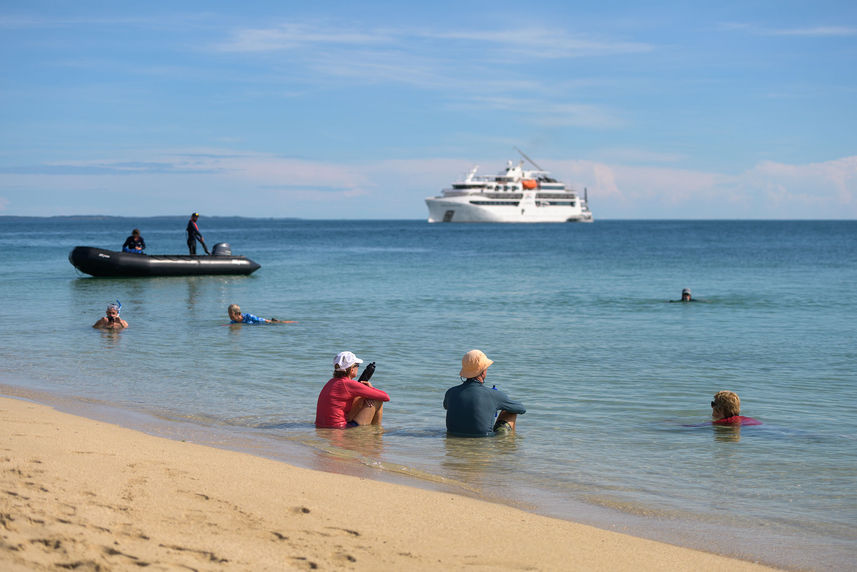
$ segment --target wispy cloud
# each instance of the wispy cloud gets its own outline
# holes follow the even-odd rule
[[[513,28],[477,31],[437,31],[409,28],[368,28],[364,30],[340,29],[329,23],[305,23],[289,23],[267,28],[246,28],[233,30],[225,41],[216,44],[215,49],[226,52],[275,52],[314,48],[351,48],[355,47],[388,49],[395,46],[406,52],[420,51],[445,53],[452,49],[457,52],[463,49],[488,57],[499,53],[507,57],[512,54],[523,58],[536,60],[603,56],[646,53],[655,50],[654,46],[647,43],[593,38],[546,27]]]
[[[538,99],[495,96],[491,97],[477,93],[472,95],[458,106],[513,112],[517,116],[527,116],[538,125],[553,126],[582,126],[602,128],[612,128],[621,126],[623,122],[616,113],[610,111],[605,107],[564,101],[556,101],[552,102]]]
[[[746,23],[730,22],[730,23],[721,23],[720,28],[724,30],[744,31],[750,34],[764,36],[783,36],[806,37],[844,37],[857,36],[857,28],[845,26],[818,26],[798,28],[773,28],[757,26],[753,24]]]
[[[452,40],[478,45],[496,47],[507,53],[515,53],[529,58],[542,59],[572,58],[644,53],[653,51],[655,47],[648,43],[591,39],[583,35],[577,35],[553,28],[544,28],[532,27],[484,31],[468,31],[426,32],[421,34],[423,37],[447,41]]]
[[[270,28],[249,28],[233,30],[228,39],[216,45],[216,49],[226,52],[265,52],[284,51],[325,46],[351,47],[356,46],[375,46],[395,42],[397,39],[379,30],[369,30],[365,32],[339,31],[326,26],[303,23],[285,23],[279,26]]]

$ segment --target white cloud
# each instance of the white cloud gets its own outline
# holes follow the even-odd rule
[[[762,31],[769,35],[793,36],[814,37],[824,37],[853,36],[857,35],[857,28],[837,26],[816,26],[818,27],[807,28],[785,29],[770,29]]]
[[[747,23],[733,22],[719,24],[721,29],[726,30],[744,31],[754,35],[767,36],[821,37],[848,37],[857,35],[857,28],[845,26],[818,26],[799,28],[774,28],[762,27]]]

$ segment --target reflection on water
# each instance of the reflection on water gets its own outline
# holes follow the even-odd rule
[[[740,441],[741,435],[741,426],[737,424],[725,426],[723,425],[717,425],[713,426],[713,430],[714,440],[718,442],[736,442]]]
[[[96,329],[101,335],[104,349],[109,350],[119,349],[122,337],[121,332],[124,330],[96,328]],[[105,359],[116,359],[114,355],[108,358],[105,355]]]
[[[475,487],[482,489],[486,487],[495,486],[499,480],[507,481],[514,463],[509,463],[509,457],[513,456],[518,450],[518,441],[517,434],[513,432],[495,437],[473,438],[446,436],[443,441],[444,447],[444,455],[441,461],[444,470]]]

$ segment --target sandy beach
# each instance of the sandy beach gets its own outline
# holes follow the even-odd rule
[[[7,570],[128,570],[144,568],[154,570],[289,570],[318,569],[393,570],[466,569],[475,570],[756,570],[771,569],[757,564],[616,533],[451,494],[299,468],[250,455],[165,439],[60,412],[25,400],[0,398],[0,459],[3,473],[0,491],[0,568]]]

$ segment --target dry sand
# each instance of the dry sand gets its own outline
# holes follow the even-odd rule
[[[725,570],[734,571],[768,569],[760,565],[541,516],[456,495],[304,469],[250,455],[169,440],[72,415],[23,400],[0,398],[0,570],[289,570],[318,569],[393,570]]]

